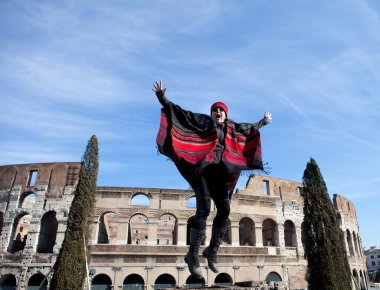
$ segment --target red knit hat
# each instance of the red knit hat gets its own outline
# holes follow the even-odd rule
[[[212,112],[214,108],[218,107],[224,110],[226,114],[227,117],[228,111],[228,107],[222,102],[217,102],[215,103],[211,106],[211,107],[210,111]]]

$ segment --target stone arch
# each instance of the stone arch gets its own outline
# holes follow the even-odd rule
[[[262,230],[263,242],[264,246],[279,246],[278,241],[278,229],[277,225],[275,221],[269,218],[268,218],[264,220],[262,226]]]
[[[297,243],[296,228],[294,223],[290,220],[286,220],[284,224],[284,231],[285,243],[285,247],[297,247]]]
[[[112,289],[111,284],[112,286],[112,281],[110,277],[108,275],[104,274],[98,274],[92,279],[91,284],[92,285],[96,285],[98,286],[94,289],[109,290],[111,290]]]
[[[40,287],[41,290],[47,289],[48,283],[48,282],[45,275],[41,273],[36,273],[30,277],[28,282],[28,286],[39,286],[42,284],[43,287]]]
[[[229,274],[225,273],[220,273],[215,277],[214,284],[217,285],[226,286],[231,285],[233,284],[233,280],[231,276]]]
[[[18,208],[31,208],[34,206],[36,198],[36,194],[32,191],[27,191],[23,193],[20,196],[18,204]]]
[[[347,228],[346,232],[347,246],[348,244],[349,254],[350,256],[354,256],[354,248],[352,239],[350,231]]]
[[[24,212],[15,217],[12,229],[11,239],[10,240],[8,248],[8,252],[13,253],[24,249],[25,245],[26,245],[27,237],[29,231],[31,216],[28,212]]]
[[[98,234],[97,243],[100,244],[109,244],[110,242],[111,233],[113,229],[113,227],[111,226],[113,219],[111,218],[117,215],[113,212],[108,211],[101,214],[99,218],[98,229]]]
[[[232,243],[232,236],[231,223],[230,219],[228,219],[227,230],[223,237],[222,242],[223,245],[231,245]]]
[[[271,282],[281,282],[282,280],[281,276],[276,272],[273,271],[271,272],[267,275],[266,279],[265,279],[268,284]]]
[[[57,213],[54,211],[50,211],[46,213],[45,213],[41,220],[41,223],[39,236],[37,248],[37,252],[40,253],[51,253],[53,252],[53,248],[55,244],[58,227]]]
[[[171,288],[175,286],[176,285],[176,281],[174,277],[172,275],[168,274],[163,274],[159,276],[156,278],[154,288],[156,290],[160,288]]]
[[[140,275],[136,274],[130,274],[124,279],[123,286],[123,290],[143,290],[144,288],[144,284],[145,284],[144,280]]]
[[[255,225],[252,219],[248,217],[245,217],[240,220],[239,225],[239,242],[240,246],[255,246],[256,242],[255,233]]]
[[[203,278],[198,278],[192,275],[190,275],[186,280],[186,284],[187,288],[204,288],[205,283],[205,279]]]
[[[5,274],[0,277],[0,289],[13,290],[17,289],[16,288],[17,280],[16,282],[16,277],[12,274]]]
[[[196,208],[196,198],[195,196],[191,196],[191,197],[187,199],[187,207],[190,208]]]
[[[4,223],[4,216],[3,212],[0,212],[0,237],[2,235],[2,231]]]
[[[139,213],[132,216],[129,221],[130,226],[129,229],[130,229],[130,233],[128,241],[131,244],[138,244],[145,245],[148,243],[149,235],[148,237],[149,229],[149,222],[148,218],[144,215]]]
[[[160,216],[159,220],[157,238],[157,244],[164,245],[177,245],[178,227],[178,223],[177,219],[173,214],[165,213]]]
[[[187,224],[186,240],[186,244],[189,245],[190,245],[190,232],[193,221],[193,220],[195,217],[196,216],[192,216],[188,219]],[[204,238],[202,240],[201,245],[205,245],[206,240],[206,236],[204,236]]]
[[[130,201],[130,205],[135,206],[150,206],[150,202],[151,196],[150,196],[147,194],[140,192],[138,192],[132,196]]]

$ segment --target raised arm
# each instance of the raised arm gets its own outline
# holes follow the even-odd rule
[[[259,129],[264,126],[272,122],[272,117],[271,113],[267,112],[264,113],[264,118],[262,119],[258,122],[253,124],[258,129]]]
[[[152,89],[155,93],[159,101],[164,108],[170,107],[169,106],[169,101],[165,96],[166,88],[163,87],[162,81],[156,81],[153,83],[153,87]]]

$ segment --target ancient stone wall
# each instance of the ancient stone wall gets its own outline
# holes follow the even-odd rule
[[[248,280],[253,285],[262,285],[266,280],[291,289],[306,289],[307,285],[305,280],[306,266],[302,241],[303,204],[302,183],[266,176],[253,175],[249,178],[246,188],[238,189],[231,199],[231,210],[228,229],[219,252],[220,273],[216,274],[209,270],[202,256],[200,261],[206,279],[200,281],[191,277],[183,258],[188,249],[190,222],[195,213],[194,193],[188,190],[118,187],[98,187],[95,208],[91,226],[92,257],[90,265],[92,284],[113,285],[116,290],[126,285],[149,290],[159,287],[180,286],[196,284],[231,284]],[[0,285],[5,281],[14,281],[22,288],[31,283],[40,283],[48,274],[55,261],[64,237],[69,209],[74,193],[81,163],[47,163],[0,166],[0,254]],[[354,205],[342,196],[334,195],[334,204],[341,219],[341,229],[345,235],[347,249],[354,278],[360,283],[367,283],[365,263],[362,254],[361,240]],[[200,251],[208,244],[211,233],[212,221],[216,213],[214,205],[207,221],[206,238]]]
[[[15,281],[20,289],[26,289],[27,285],[39,286],[49,272],[57,256],[63,240],[66,226],[69,208],[73,198],[80,166],[80,162],[67,162],[65,163],[47,163],[0,166],[0,265],[0,285],[11,285]]]

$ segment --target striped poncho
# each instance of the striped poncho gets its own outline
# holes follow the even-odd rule
[[[170,102],[170,106],[161,110],[161,115],[160,126],[156,141],[160,152],[170,158],[175,164],[185,179],[189,181],[193,174],[200,174],[207,166],[216,162],[214,159],[214,150],[218,143],[218,132],[215,120],[211,117],[207,115],[194,113],[184,110],[180,107]],[[225,137],[225,147],[222,154],[222,163],[228,171],[232,178],[229,182],[229,190],[233,191],[240,174],[241,170],[258,169],[263,169],[260,134],[257,128],[254,124],[242,123],[243,124],[236,123],[231,120],[226,120],[227,131]]]

